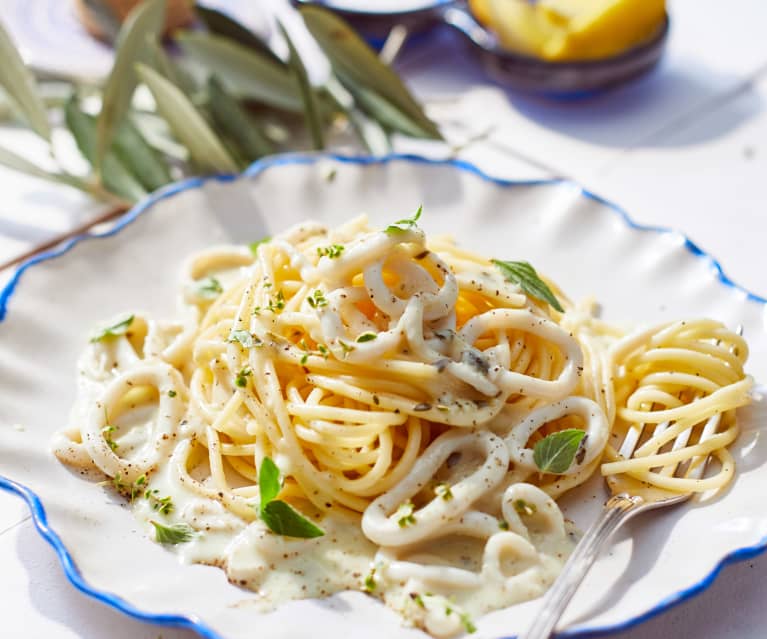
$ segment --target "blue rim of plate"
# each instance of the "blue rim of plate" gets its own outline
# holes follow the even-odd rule
[[[255,162],[240,175],[223,175],[191,178],[164,187],[133,207],[114,227],[104,233],[82,235],[69,240],[59,247],[28,259],[17,268],[11,279],[0,293],[0,322],[5,318],[9,302],[24,272],[36,264],[62,256],[74,248],[81,241],[109,237],[116,234],[159,202],[185,191],[199,188],[209,181],[230,182],[240,178],[252,178],[271,168],[286,165],[310,165],[326,160],[355,165],[383,165],[393,162],[407,162],[438,166],[448,166],[474,175],[490,183],[503,187],[553,185],[568,185],[578,190],[581,195],[605,205],[622,219],[630,228],[645,232],[676,235],[683,238],[685,248],[694,256],[705,261],[714,271],[721,283],[741,293],[749,300],[767,306],[767,299],[740,287],[727,276],[718,261],[677,230],[667,227],[642,225],[632,220],[622,208],[569,180],[555,179],[527,180],[510,180],[492,177],[468,162],[452,159],[442,160],[407,154],[393,154],[381,157],[347,156],[328,153],[299,154],[273,156]],[[29,488],[0,475],[0,488],[18,496],[27,503],[36,529],[55,551],[67,578],[77,590],[133,618],[165,627],[178,627],[193,630],[206,639],[226,639],[197,617],[190,615],[149,613],[139,609],[118,595],[92,587],[79,571],[72,556],[57,533],[49,526],[45,509],[39,497]],[[726,565],[755,557],[767,550],[767,535],[756,544],[738,549],[723,557],[702,580],[663,599],[646,612],[611,626],[584,628],[558,633],[559,638],[580,638],[603,636],[633,627],[658,615],[707,589]]]

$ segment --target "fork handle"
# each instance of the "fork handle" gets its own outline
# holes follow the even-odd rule
[[[623,493],[611,497],[605,504],[598,520],[594,522],[576,546],[559,576],[545,596],[542,609],[526,632],[520,635],[519,639],[547,639],[551,636],[555,626],[565,611],[570,601],[604,546],[615,531],[634,514],[643,503],[641,498]]]

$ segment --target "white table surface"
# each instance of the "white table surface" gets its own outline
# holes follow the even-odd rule
[[[764,185],[767,175],[767,49],[764,37],[767,7],[763,0],[671,0],[672,34],[667,54],[659,68],[644,78],[608,94],[584,100],[555,102],[505,93],[485,80],[475,63],[446,35],[407,50],[398,62],[401,71],[456,143],[489,131],[485,137],[461,149],[458,155],[494,174],[506,177],[568,176],[624,207],[637,222],[681,228],[698,244],[718,258],[734,281],[767,298],[767,262],[763,254],[767,235],[767,215]],[[79,593],[67,582],[51,548],[37,535],[23,503],[0,490],[0,618],[3,622],[2,637],[40,639],[192,639],[194,632],[152,626],[130,619]],[[640,626],[610,636],[619,639],[721,639],[763,639],[767,634],[767,608],[762,601],[767,583],[767,555],[727,567],[708,590]],[[0,262],[90,217],[100,208],[78,193],[0,169]],[[45,152],[29,133],[0,125],[0,144],[39,159]],[[446,149],[403,141],[398,150],[447,155]],[[11,275],[0,272],[0,285]]]

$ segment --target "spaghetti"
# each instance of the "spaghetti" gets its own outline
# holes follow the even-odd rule
[[[723,487],[733,477],[734,463],[726,448],[737,436],[736,408],[748,403],[751,381],[742,370],[748,351],[744,340],[713,320],[674,322],[628,335],[595,318],[591,304],[574,305],[527,266],[527,281],[515,280],[493,262],[459,248],[448,237],[427,240],[415,217],[377,231],[361,217],[331,231],[318,223],[305,223],[255,247],[218,247],[192,257],[186,265],[180,300],[181,320],[166,322],[136,314],[99,334],[80,359],[80,391],[69,428],[56,437],[55,452],[67,464],[104,473],[135,504],[138,514],[156,526],[187,526],[179,546],[190,559],[224,565],[232,579],[262,593],[268,604],[356,587],[379,597],[434,635],[449,635],[472,626],[468,617],[540,595],[558,573],[573,543],[555,498],[586,480],[600,467],[604,475],[622,473],[669,491],[706,491]],[[268,498],[282,502],[281,513],[313,534],[297,534],[269,516],[263,480],[273,461],[283,480]],[[659,425],[629,461],[619,457],[612,444],[643,424]],[[720,462],[716,473],[700,480],[673,472],[681,461],[691,470],[710,454]],[[540,287],[563,300],[562,313],[550,307]],[[539,457],[552,449],[556,454],[544,464]]]

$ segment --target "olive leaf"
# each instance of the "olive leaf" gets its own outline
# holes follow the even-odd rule
[[[165,50],[157,40],[150,37],[147,39],[148,57],[155,69],[188,95],[192,95],[197,89],[196,83],[191,75],[182,67],[174,61],[170,59]]]
[[[25,65],[17,49],[8,33],[0,21],[0,84],[6,91],[30,125],[35,133],[50,142],[51,138],[51,131],[45,106],[37,91],[33,75]]]
[[[90,186],[86,181],[78,177],[62,173],[57,173],[45,170],[26,159],[7,149],[0,147],[0,165],[25,174],[31,176],[57,183],[64,184],[77,188],[84,191],[90,191]]]
[[[367,152],[374,156],[386,155],[391,152],[392,148],[390,139],[385,129],[376,121],[372,119],[358,108],[351,93],[343,86],[335,75],[331,73],[325,84],[325,89],[330,97],[334,100],[338,108],[345,113],[359,140],[365,148]]]
[[[138,64],[137,69],[139,76],[154,96],[159,113],[165,118],[178,140],[188,148],[192,159],[201,169],[217,172],[233,173],[237,172],[237,165],[217,135],[211,128],[204,118],[181,90],[157,72],[146,65]]]
[[[162,154],[179,161],[184,162],[189,161],[189,150],[174,139],[168,123],[161,117],[154,113],[143,111],[137,111],[130,114],[131,122],[133,123],[150,146]]]
[[[202,21],[209,32],[229,39],[255,51],[279,64],[283,63],[260,38],[245,26],[218,10],[197,4],[195,10],[197,17]]]
[[[168,166],[158,153],[150,146],[133,123],[130,118],[125,118],[121,124],[116,134],[113,145],[113,151],[122,163],[138,180],[146,190],[153,191],[172,181]]]
[[[146,44],[147,38],[156,39],[164,28],[165,0],[148,0],[131,11],[118,36],[115,61],[103,92],[102,107],[98,117],[94,167],[99,171],[105,154],[110,147],[116,131],[124,116],[128,111],[138,80],[135,69],[136,62],[147,60],[148,51]]]
[[[303,102],[305,119],[312,138],[314,150],[322,150],[324,146],[323,124],[318,108],[315,89],[311,84],[306,69],[296,48],[286,28],[280,23],[279,28],[288,46],[289,52],[289,66],[297,80]]]
[[[298,113],[303,112],[303,103],[298,85],[294,77],[287,73],[285,65],[225,38],[210,34],[190,32],[178,32],[174,38],[185,54],[193,59],[219,78],[230,93],[239,98],[251,99],[276,108]]]
[[[111,192],[132,202],[136,201],[144,197],[147,193],[143,186],[130,171],[111,151],[105,155],[102,165],[102,179],[104,187]],[[82,111],[74,94],[65,107],[65,124],[74,137],[78,148],[87,161],[93,166],[95,162],[96,152],[96,118]]]
[[[209,109],[214,122],[218,128],[236,147],[247,162],[251,162],[265,155],[271,154],[274,150],[272,145],[262,133],[259,126],[234,97],[229,94],[219,79],[214,75],[208,79],[208,91]]]
[[[308,28],[329,59],[341,81],[354,93],[364,89],[377,93],[380,99],[391,104],[394,108],[411,121],[411,127],[421,132],[420,137],[442,139],[441,135],[433,122],[427,118],[420,106],[395,72],[381,61],[377,55],[353,29],[342,19],[328,10],[315,6],[302,6],[300,11]],[[376,117],[377,113],[371,112],[372,116]]]

